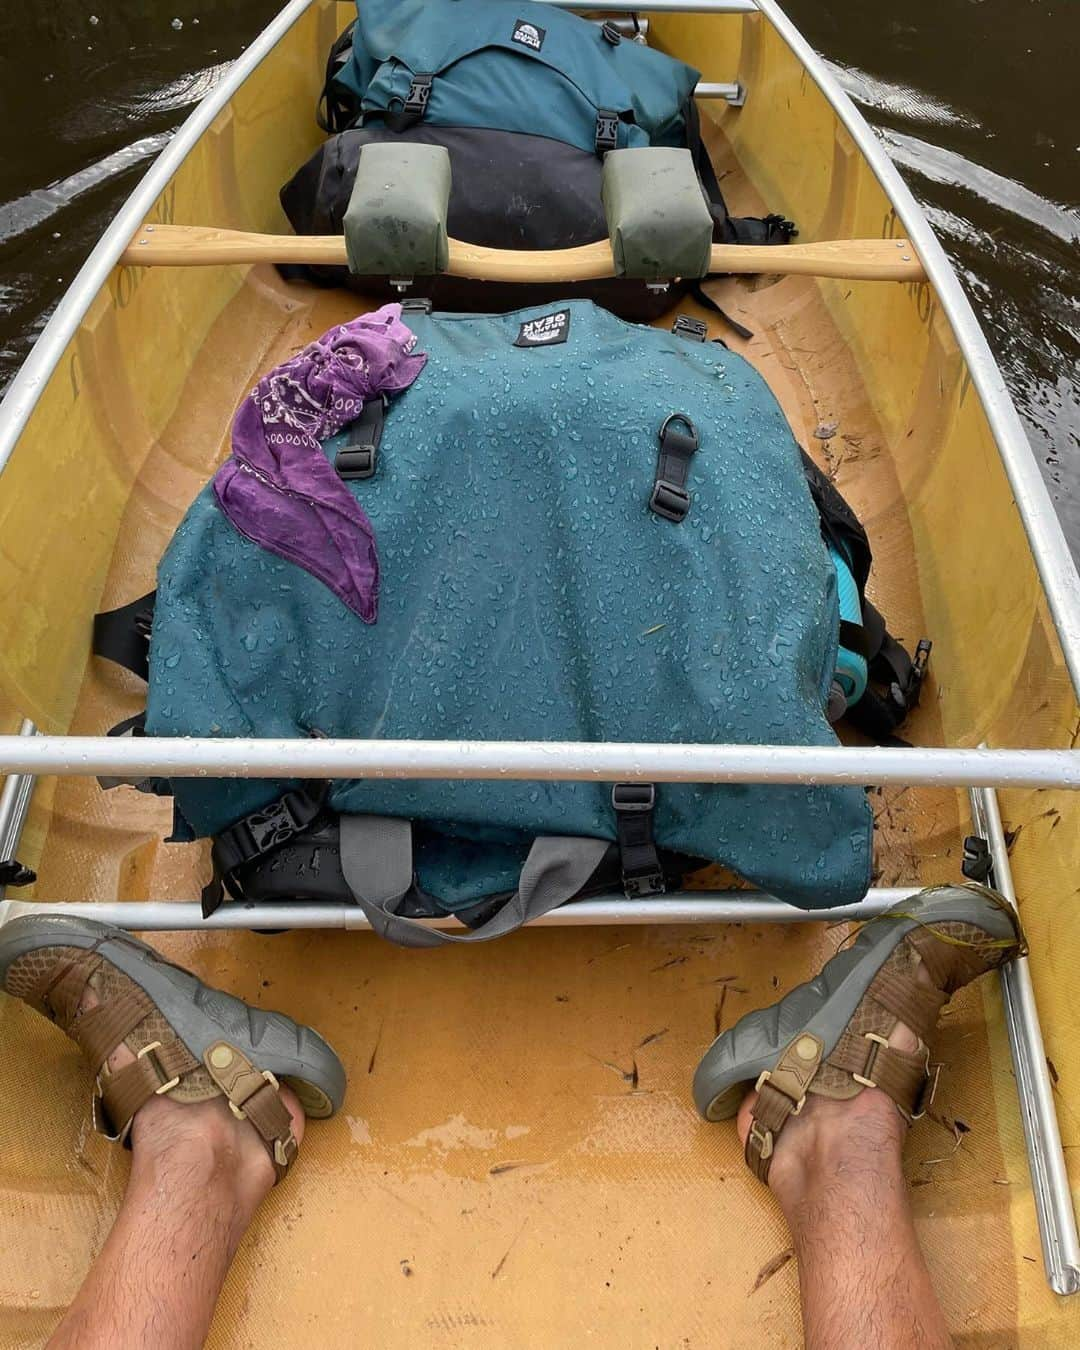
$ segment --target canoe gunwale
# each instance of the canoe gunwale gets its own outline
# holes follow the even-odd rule
[[[822,93],[868,163],[918,255],[953,332],[985,412],[1013,494],[1046,596],[1074,691],[1080,700],[1080,575],[1006,383],[969,300],[944,249],[913,194],[877,136],[827,66],[775,0],[756,0],[757,9],[778,33]]]

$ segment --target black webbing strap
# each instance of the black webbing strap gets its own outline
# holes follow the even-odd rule
[[[617,148],[620,119],[618,112],[610,109],[598,109],[596,119],[595,142],[595,153],[602,158],[604,154]]]
[[[705,308],[716,313],[739,337],[748,340],[754,337],[754,332],[730,316],[704,289],[699,283],[695,283],[691,288],[691,293],[696,301]]]
[[[214,837],[211,853],[214,877],[202,893],[202,911],[205,918],[217,909],[223,898],[223,889],[235,898],[241,898],[234,888],[234,877],[238,869],[286,843],[311,825],[323,809],[329,785],[324,783],[291,791],[261,809],[246,816]]]
[[[717,225],[722,227],[727,219],[727,209],[711,159],[700,134],[700,119],[695,99],[691,93],[683,109],[687,132],[687,143],[696,171],[709,202],[711,212]]]
[[[106,790],[124,786],[130,786],[143,793],[161,796],[170,796],[172,791],[170,779],[149,775],[139,778],[105,775],[98,775],[99,786]],[[136,738],[145,736],[146,711],[144,710],[120,722],[107,730],[107,736],[116,738],[131,737]]]
[[[156,591],[152,591],[120,608],[95,615],[93,623],[92,650],[94,654],[109,660],[147,681],[149,677],[148,659],[150,635],[156,599]]]
[[[365,404],[359,417],[352,423],[349,441],[335,456],[334,467],[341,478],[346,481],[371,478],[374,474],[377,466],[377,453],[381,440],[388,401],[385,394],[381,394]]]
[[[316,120],[321,129],[331,135],[353,127],[361,111],[359,101],[354,93],[337,83],[337,76],[351,60],[353,44],[353,34],[358,20],[354,19],[339,36],[331,47],[327,61],[324,85],[316,111]]]
[[[882,743],[896,742],[895,733],[913,708],[918,705],[933,642],[925,638],[919,640],[913,657],[887,630],[884,619],[872,603],[863,598],[863,629],[870,682],[863,695],[847,714],[848,720],[865,734]],[[882,686],[882,693],[873,685]]]
[[[383,121],[391,131],[400,132],[411,129],[422,121],[425,115],[432,90],[434,74],[425,72],[417,72],[412,75],[409,92],[401,110],[397,112],[387,113]]]
[[[686,414],[677,412],[668,416],[660,428],[659,437],[660,448],[654,484],[648,506],[655,514],[679,524],[689,512],[690,497],[686,487],[691,460],[699,447],[698,433],[694,424]],[[682,423],[685,430],[678,429],[677,423]]]
[[[617,840],[624,893],[630,899],[665,893],[666,886],[654,836],[655,786],[649,783],[619,783],[612,788],[612,803],[616,817]]]

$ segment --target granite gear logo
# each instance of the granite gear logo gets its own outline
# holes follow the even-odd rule
[[[556,312],[523,322],[513,346],[525,348],[554,345],[567,342],[571,316],[568,308]]]
[[[542,49],[543,43],[546,36],[546,30],[525,21],[518,19],[512,33],[512,41],[538,52]]]

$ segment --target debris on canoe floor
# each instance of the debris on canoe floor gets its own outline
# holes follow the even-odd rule
[[[813,432],[815,438],[824,441],[831,440],[836,434],[839,425],[838,421],[820,422]]]
[[[759,1271],[752,1288],[750,1294],[755,1293],[787,1264],[794,1256],[794,1248],[786,1248],[768,1261]]]
[[[642,1048],[647,1045],[654,1042],[667,1034],[669,1029],[666,1027],[657,1031],[647,1034],[638,1044],[638,1048]]]

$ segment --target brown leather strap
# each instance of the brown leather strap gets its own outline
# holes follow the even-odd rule
[[[987,948],[992,945],[988,941],[985,945],[943,940],[930,928],[917,928],[910,933],[907,940],[914,946],[925,966],[934,986],[943,991],[947,997],[985,972],[988,967]]]
[[[850,1074],[861,1087],[875,1087],[885,1092],[909,1121],[923,1114],[933,1096],[931,1085],[937,1083],[930,1070],[928,1051],[907,1052],[888,1045],[882,1037],[870,1034],[857,1035],[845,1029],[826,1062],[832,1066]]]
[[[164,1095],[177,1086],[184,1075],[199,1066],[199,1062],[178,1038],[173,1038],[169,1043],[153,1042],[139,1051],[135,1060],[113,1074],[98,1074],[94,1118],[95,1128],[110,1138],[125,1139],[134,1114],[154,1095]]]
[[[776,1140],[790,1116],[801,1111],[809,1087],[821,1064],[824,1045],[819,1038],[808,1032],[803,1032],[787,1046],[773,1069],[762,1074],[757,1083],[757,1096],[751,1111],[751,1125],[744,1151],[746,1163],[760,1180],[767,1182]]]
[[[28,993],[28,1001],[41,1003],[55,1022],[66,1032],[74,1020],[89,980],[102,963],[101,957],[87,953],[81,953],[78,957],[54,969],[48,969],[36,987]]]
[[[259,1071],[238,1048],[225,1041],[219,1041],[207,1047],[202,1060],[212,1079],[225,1095],[235,1115],[250,1122],[265,1144],[275,1170],[276,1182],[283,1177],[297,1154],[298,1146],[292,1130],[291,1116],[281,1099],[277,1080],[267,1071]]]
[[[914,975],[905,975],[884,966],[874,977],[867,992],[875,1001],[912,1030],[924,1042],[930,1040],[935,1030],[942,1006],[947,1002],[949,996],[939,989],[932,988],[917,981]]]
[[[140,988],[134,987],[110,998],[88,1012],[76,1018],[69,1029],[69,1033],[84,1052],[96,1075],[109,1056],[154,1009],[153,1000]]]

